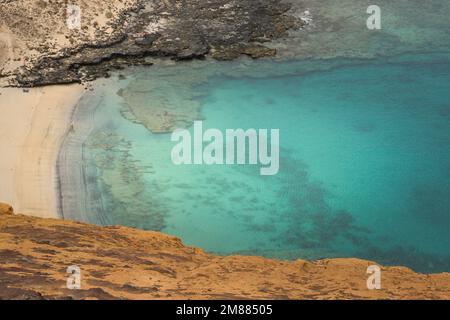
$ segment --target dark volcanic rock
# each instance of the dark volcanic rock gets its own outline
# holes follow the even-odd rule
[[[80,44],[65,47],[49,55],[49,46],[39,46],[40,54],[25,66],[15,73],[11,85],[30,86],[89,81],[99,77],[107,77],[111,69],[119,69],[128,65],[137,65],[145,63],[145,57],[168,57],[175,60],[196,59],[210,55],[216,59],[225,60],[233,59],[243,55],[257,58],[276,55],[276,50],[265,47],[263,43],[272,39],[285,36],[288,29],[299,27],[303,22],[289,15],[290,6],[280,0],[188,0],[169,0],[159,1],[135,0],[134,4],[122,12],[111,24],[108,33],[102,29],[95,30],[97,36],[94,41],[85,41]],[[74,44],[80,35],[75,32],[67,36]]]

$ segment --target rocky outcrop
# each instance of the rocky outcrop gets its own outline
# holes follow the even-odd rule
[[[222,60],[233,59],[242,55],[258,58],[275,54],[276,50],[265,47],[264,43],[273,39],[283,37],[288,30],[301,26],[305,22],[288,14],[291,6],[280,0],[214,0],[210,1],[196,0],[121,0],[107,1],[87,0],[79,4],[81,9],[81,29],[71,29],[67,23],[67,1],[61,0],[52,1],[44,0],[19,0],[17,1],[0,1],[0,20],[4,27],[14,38],[16,56],[8,58],[0,73],[0,77],[7,80],[9,85],[18,86],[31,86],[88,81],[100,77],[107,77],[113,70],[136,64],[151,64],[145,57],[166,57],[177,60],[194,59],[209,56]]]
[[[265,259],[258,257],[234,256],[221,257],[208,254],[199,249],[184,246],[180,240],[174,237],[154,232],[148,232],[122,227],[102,227],[60,220],[44,219],[18,215],[6,215],[0,214],[0,299],[198,299],[418,299],[450,299],[450,274],[423,275],[402,267],[382,267],[382,290],[367,290],[367,267],[375,263],[356,259],[330,259],[311,262],[300,260],[290,262]],[[79,267],[81,279],[81,289],[67,289],[67,269],[71,266]],[[8,206],[1,205],[0,212],[11,212]]]
[[[0,204],[0,215],[13,215],[14,213],[13,207],[7,204],[1,203]]]

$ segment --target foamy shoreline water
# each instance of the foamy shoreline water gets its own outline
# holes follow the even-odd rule
[[[0,120],[0,151],[2,155],[0,162],[0,175],[2,182],[0,189],[0,201],[12,204],[18,212],[41,217],[60,217],[56,195],[57,185],[57,175],[56,160],[64,135],[71,127],[71,117],[77,103],[85,91],[81,85],[64,85],[30,89],[27,93],[21,89],[14,88],[0,89],[0,112],[2,116]]]
[[[80,221],[102,225],[108,225],[108,218],[103,207],[103,201],[100,193],[96,188],[96,168],[91,165],[90,155],[85,152],[86,144],[95,127],[96,111],[103,97],[95,92],[87,92],[77,103],[71,118],[71,126],[62,139],[58,152],[56,161],[57,177],[57,194],[58,208],[61,218],[67,220]]]

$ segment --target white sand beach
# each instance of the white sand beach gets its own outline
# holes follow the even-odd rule
[[[64,135],[70,128],[70,119],[74,107],[85,91],[81,85],[65,85],[30,89],[28,93],[21,89],[11,88],[0,88],[0,202],[10,203],[18,212],[43,217],[60,217],[57,211],[56,186],[56,162],[59,148]]]

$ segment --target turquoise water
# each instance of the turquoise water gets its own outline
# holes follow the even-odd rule
[[[166,232],[181,237],[184,242],[220,254],[240,253],[290,259],[302,258],[355,257],[371,259],[384,264],[405,265],[424,272],[450,271],[450,95],[450,0],[378,0],[376,4],[368,0],[293,0],[296,15],[304,15],[308,10],[309,25],[269,44],[279,50],[276,60],[255,61],[243,60],[226,63],[208,61],[181,63],[158,62],[152,68],[123,71],[128,79],[121,80],[117,77],[102,81],[83,98],[74,115],[74,132],[68,133],[59,158],[61,209],[64,218],[103,224],[116,224]],[[176,166],[172,164],[170,134],[154,134],[157,130],[189,126],[195,119],[204,119],[204,128],[280,129],[280,173],[275,176],[259,176],[260,166]],[[380,5],[382,30],[367,30],[367,7],[373,4]]]
[[[257,62],[210,63],[198,68],[183,65],[168,67],[170,76],[163,77],[172,88],[182,86],[191,88],[192,97],[200,106],[205,128],[280,129],[280,170],[277,176],[259,176],[259,166],[175,166],[171,160],[172,143],[169,134],[153,134],[137,121],[130,121],[124,110],[124,102],[117,91],[158,74],[157,69],[138,69],[127,81],[109,80],[101,86],[79,108],[98,102],[95,114],[96,126],[83,146],[84,157],[95,170],[95,176],[88,179],[94,186],[96,198],[101,200],[103,212],[92,212],[91,222],[99,223],[95,215],[106,217],[102,224],[119,224],[160,231],[178,236],[187,244],[220,254],[243,253],[290,259],[302,258],[355,257],[371,259],[381,263],[405,265],[424,272],[450,271],[450,55],[443,53],[402,56],[363,61],[352,60]],[[154,94],[165,94],[151,90],[144,95],[150,109]],[[232,67],[239,67],[242,74],[230,76]],[[185,70],[191,70],[187,82]]]

